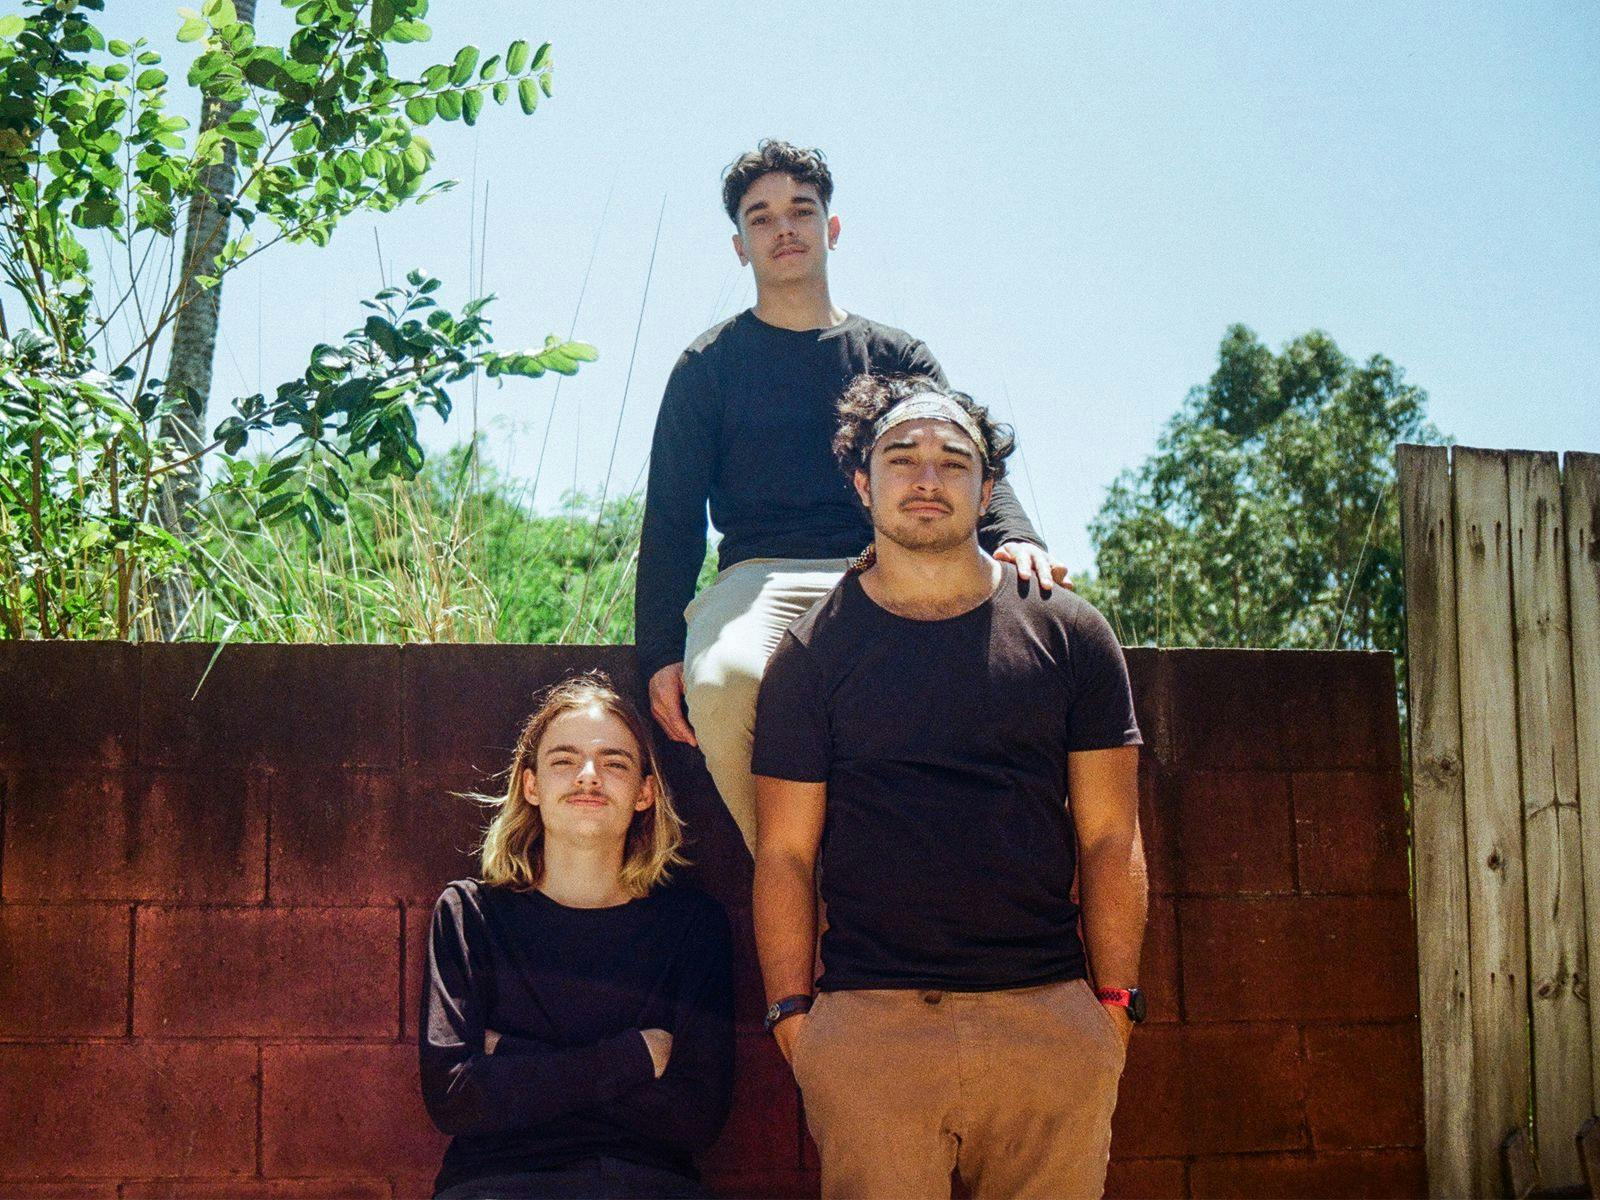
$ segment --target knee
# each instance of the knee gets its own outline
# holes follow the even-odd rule
[[[707,738],[750,738],[753,734],[755,707],[760,684],[760,673],[737,661],[704,662],[698,662],[686,677],[685,690],[690,718],[703,745]]]

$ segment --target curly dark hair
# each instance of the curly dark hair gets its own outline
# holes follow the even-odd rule
[[[954,391],[923,375],[869,374],[855,376],[837,403],[838,426],[832,442],[834,456],[848,477],[858,469],[866,472],[874,440],[873,431],[876,422],[893,406],[919,393],[932,392],[952,399],[971,416],[985,440],[987,453],[984,478],[998,481],[1006,475],[1005,460],[1015,449],[1014,431],[1009,425],[992,421],[986,408],[964,393]]]
[[[724,170],[722,192],[724,207],[730,219],[737,227],[739,206],[744,195],[759,178],[774,172],[789,175],[795,182],[813,184],[825,212],[830,205],[833,192],[833,178],[822,151],[814,148],[802,149],[782,140],[764,138],[755,149],[741,155]]]

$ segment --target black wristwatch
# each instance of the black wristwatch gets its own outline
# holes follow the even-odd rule
[[[1146,1001],[1141,988],[1135,987],[1130,989],[1106,988],[1098,988],[1095,995],[1101,1003],[1123,1007],[1134,1024],[1142,1023],[1146,1017]]]
[[[813,996],[809,994],[797,994],[784,997],[772,1003],[765,1012],[764,1027],[767,1033],[771,1033],[777,1024],[788,1017],[799,1014],[809,1012],[813,1004]]]

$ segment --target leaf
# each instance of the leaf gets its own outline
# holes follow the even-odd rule
[[[484,102],[484,97],[481,90],[473,89],[462,94],[463,118],[466,124],[470,126],[475,125],[478,116],[482,109]]]
[[[426,42],[430,40],[432,35],[430,27],[425,22],[414,20],[400,20],[395,22],[389,32],[389,40],[405,43]]]
[[[167,74],[158,68],[149,68],[139,73],[134,85],[141,91],[149,91],[162,87],[168,80]]]
[[[457,92],[444,92],[437,97],[437,108],[440,118],[446,120],[456,120],[461,117],[463,104],[461,93]]]
[[[190,41],[197,40],[205,34],[208,28],[207,24],[200,14],[191,8],[183,7],[178,9],[177,14],[182,22],[178,36],[178,41]]]
[[[484,61],[480,69],[479,75],[480,81],[487,81],[494,77],[501,62],[501,55],[495,54]]]
[[[530,69],[534,71],[540,70],[548,64],[551,48],[551,44],[548,42],[542,44],[534,56]]]
[[[381,39],[392,30],[395,23],[396,14],[393,0],[374,0],[371,17],[371,25],[373,34]]]
[[[377,315],[370,315],[363,326],[363,333],[388,356],[393,359],[400,358],[400,347],[397,332],[392,324],[386,319]]]
[[[26,27],[26,20],[20,14],[7,14],[0,18],[0,38],[10,41]]]
[[[337,524],[342,524],[345,518],[342,510],[321,488],[312,483],[307,490],[324,518]]]
[[[299,494],[294,492],[282,492],[270,497],[256,509],[256,517],[262,521],[270,521],[283,513],[292,506],[299,503]]]
[[[538,85],[533,77],[524,77],[518,83],[518,96],[521,109],[527,115],[532,115],[537,107],[539,96]]]
[[[552,76],[551,72],[547,71],[539,76],[539,85],[544,94],[548,99],[552,94]]]
[[[461,48],[457,53],[450,76],[450,82],[455,85],[462,85],[470,81],[479,61],[479,51],[476,47],[469,45]]]
[[[521,74],[529,59],[529,44],[523,40],[516,40],[509,46],[506,55],[506,71],[513,76]]]
[[[124,57],[129,55],[132,48],[129,43],[120,39],[111,39],[107,45],[107,51],[114,57]],[[8,37],[12,35],[6,29],[6,23],[14,19],[20,22],[20,18],[8,17],[0,18],[0,37]]]
[[[405,110],[406,115],[413,123],[425,125],[433,120],[437,112],[436,98],[428,96],[416,96],[406,103]]]

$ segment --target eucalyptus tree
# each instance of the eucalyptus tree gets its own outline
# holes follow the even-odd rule
[[[1425,421],[1426,392],[1405,380],[1403,369],[1381,354],[1356,363],[1324,332],[1309,331],[1274,353],[1245,326],[1234,325],[1221,342],[1217,369],[1206,383],[1193,389],[1163,432],[1155,455],[1115,480],[1091,527],[1097,574],[1084,590],[1111,618],[1126,643],[1309,648],[1356,647],[1402,649],[1402,566],[1395,487],[1394,448],[1396,441],[1438,442],[1441,436]]]
[[[157,518],[157,496],[168,479],[213,455],[230,459],[260,430],[284,426],[293,434],[260,476],[232,464],[224,474],[236,491],[249,485],[261,520],[296,521],[315,539],[326,522],[340,520],[341,481],[353,471],[413,477],[422,463],[415,413],[449,414],[447,386],[473,373],[536,376],[550,369],[570,373],[595,355],[591,347],[550,337],[537,349],[505,354],[490,349],[484,296],[453,315],[434,305],[436,281],[414,272],[405,288],[389,289],[343,345],[311,347],[306,373],[265,396],[245,397],[211,435],[178,443],[174,423],[185,411],[196,434],[205,428],[205,398],[190,379],[157,376],[154,357],[178,324],[232,271],[283,242],[325,244],[344,217],[421,202],[452,185],[427,181],[434,155],[422,128],[436,120],[476,123],[489,100],[531,114],[551,89],[551,47],[520,39],[489,57],[467,45],[409,79],[390,69],[390,48],[430,39],[425,0],[288,0],[296,30],[283,47],[263,43],[230,0],[179,10],[179,39],[201,44],[187,77],[216,121],[197,130],[166,108],[170,84],[160,56],[145,40],[108,37],[90,19],[104,0],[28,0],[23,12],[0,17],[0,267],[23,312],[9,313],[0,294],[0,632],[14,636],[130,636],[155,633],[150,599],[165,578],[209,580],[191,545]],[[99,279],[84,242],[101,237],[109,250]],[[183,270],[172,270],[190,226],[203,226],[182,254]],[[202,222],[197,208],[227,219]]]

